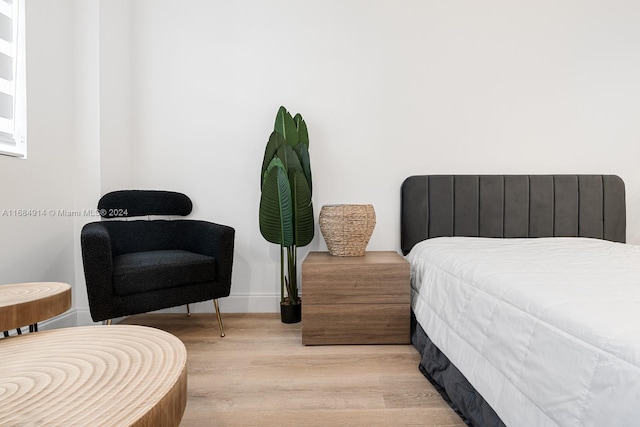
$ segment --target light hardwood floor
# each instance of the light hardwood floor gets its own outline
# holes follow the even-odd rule
[[[301,341],[301,324],[289,325],[280,323],[279,314],[223,314],[226,337],[220,338],[214,314],[193,314],[190,318],[180,314],[146,314],[128,317],[121,323],[146,325],[159,328],[174,334],[184,342],[188,353],[188,400],[181,426],[464,426],[463,422],[448,406],[418,370],[419,355],[412,345],[322,346],[302,346]]]

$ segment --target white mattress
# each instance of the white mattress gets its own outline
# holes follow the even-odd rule
[[[494,239],[457,237],[428,239],[416,245],[407,257],[412,267],[412,306],[418,321],[434,343],[457,367],[508,426],[625,426],[640,425],[640,246],[583,238]]]

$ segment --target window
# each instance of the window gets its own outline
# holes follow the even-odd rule
[[[9,155],[26,158],[26,80],[24,0],[0,0],[0,154]]]

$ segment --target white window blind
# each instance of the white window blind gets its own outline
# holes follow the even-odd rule
[[[22,157],[26,157],[26,98],[25,37],[24,0],[0,0],[0,154],[4,154]]]

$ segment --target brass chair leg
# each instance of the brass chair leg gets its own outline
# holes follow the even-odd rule
[[[112,319],[108,319],[104,322],[107,322],[104,324],[108,325],[111,325],[112,323]]]
[[[191,315],[190,308],[189,304],[186,304],[187,313],[187,317],[190,317]]]
[[[220,312],[218,303],[217,299],[214,299],[213,301],[217,318],[220,331],[220,336],[224,338],[225,334],[223,328],[223,324],[222,324]]]

